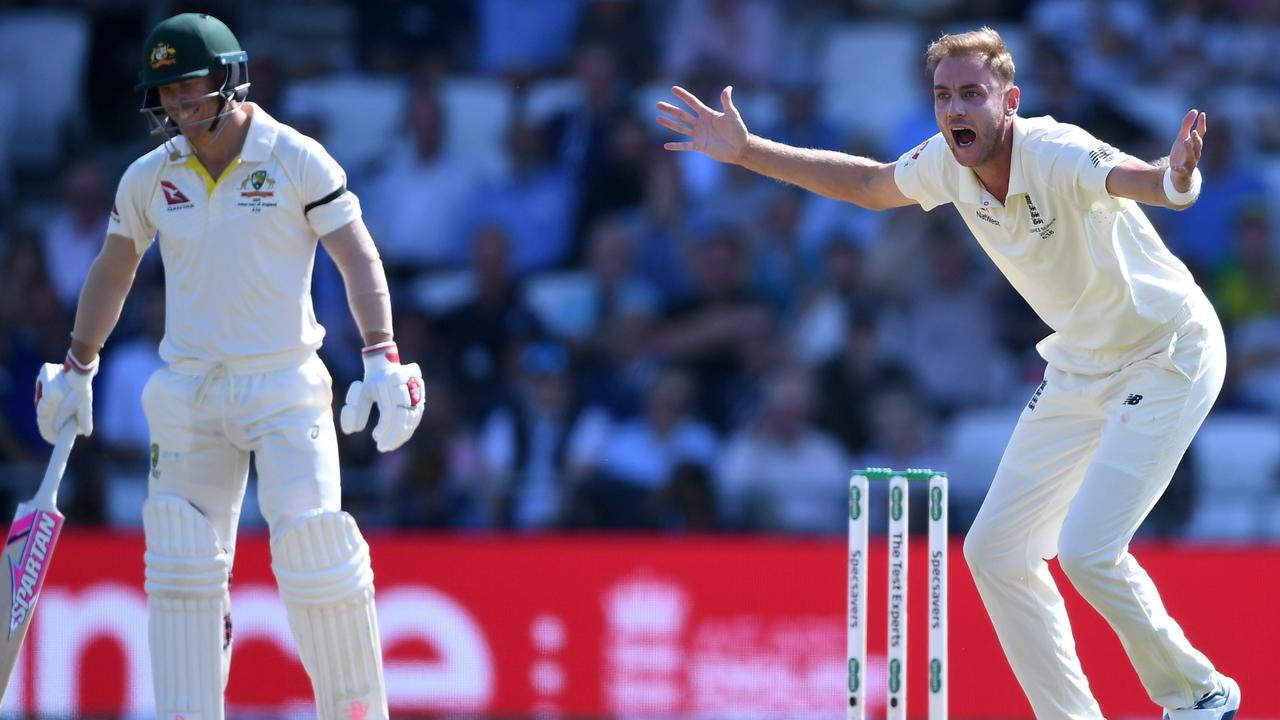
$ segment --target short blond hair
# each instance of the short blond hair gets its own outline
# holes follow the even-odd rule
[[[930,44],[925,53],[927,70],[931,77],[941,61],[949,57],[972,55],[978,56],[995,75],[1004,88],[1013,85],[1015,77],[1015,65],[1011,54],[1004,40],[997,31],[985,25],[978,30],[956,34],[944,34]]]

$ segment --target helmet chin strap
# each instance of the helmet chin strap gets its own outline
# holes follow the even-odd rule
[[[236,108],[234,107],[227,111],[228,101],[228,97],[222,92],[218,91],[219,101],[218,111],[214,115],[212,121],[209,126],[209,131],[216,133],[221,120],[225,114],[229,114],[235,112]],[[217,133],[213,138],[216,139]]]
[[[220,121],[225,117],[231,115],[240,110],[240,105],[238,104],[226,110],[228,102],[225,96],[220,103],[219,111],[213,117],[211,121],[200,121],[203,122],[210,122],[209,129],[211,136],[203,146],[205,148],[213,146],[227,126]],[[201,148],[188,136],[188,144],[195,156],[199,157]]]
[[[171,159],[178,159],[184,155],[174,142],[179,135],[186,135],[191,153],[198,156],[200,149],[189,134],[182,131],[182,127],[161,107],[149,107],[141,110],[150,116],[153,125],[151,135],[164,135],[164,144],[168,146]],[[231,104],[232,98],[222,91],[214,91],[219,97],[218,110],[210,117],[190,123],[188,125],[200,125],[208,122],[212,137],[202,146],[206,148],[215,143],[227,125],[220,122],[224,118],[233,114],[241,109],[241,103]]]

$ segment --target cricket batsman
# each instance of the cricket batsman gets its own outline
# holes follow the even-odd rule
[[[1161,241],[1137,203],[1183,209],[1195,202],[1201,189],[1199,163],[1207,118],[1194,109],[1185,114],[1168,157],[1149,163],[1127,155],[1071,125],[1047,117],[1021,118],[1013,58],[998,33],[985,29],[938,38],[926,51],[938,132],[890,164],[835,152],[789,147],[750,134],[726,87],[719,112],[681,88],[672,89],[688,109],[660,101],[657,122],[687,139],[664,145],[670,151],[697,151],[824,195],[876,210],[918,203],[925,210],[952,203],[988,257],[1054,332],[1037,346],[1048,365],[1043,382],[1021,416],[963,550],[1011,667],[1039,720],[1099,720],[1104,717],[1081,669],[1063,600],[1045,562],[1056,555],[1067,577],[1116,632],[1149,696],[1169,720],[1231,720],[1240,706],[1240,688],[1195,648],[1167,612],[1153,583],[1129,551],[1130,539],[1160,497],[1222,387],[1225,369],[1225,340],[1216,313],[1188,270]]]
[[[388,718],[369,548],[351,516],[343,512],[330,376],[316,353],[325,335],[314,314],[309,290],[318,240],[341,269],[351,310],[363,339],[364,380],[353,383],[340,416],[343,432],[362,431],[375,404],[379,411],[373,437],[380,451],[390,451],[408,440],[421,419],[425,394],[418,365],[401,364],[393,337],[389,292],[382,264],[342,169],[316,141],[277,121],[247,98],[247,56],[228,27],[208,14],[182,14],[162,21],[145,40],[138,90],[144,94],[142,111],[165,142],[130,165],[119,182],[106,238],[82,289],[65,363],[45,365],[37,382],[37,416],[42,435],[52,442],[62,424],[72,421],[83,436],[92,433],[91,386],[101,349],[115,325],[143,254],[157,236],[165,273],[166,329],[159,351],[166,365],[147,382],[142,400],[152,437],[148,496],[142,508],[151,657],[158,718],[221,720],[233,642],[228,587],[251,453],[256,458],[260,506],[269,526],[273,568],[301,660],[311,680],[319,719]]]

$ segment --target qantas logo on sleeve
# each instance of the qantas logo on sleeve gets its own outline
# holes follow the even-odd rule
[[[191,207],[193,204],[189,199],[175,184],[168,180],[161,180],[160,185],[170,210],[180,207]]]
[[[929,143],[931,140],[927,139],[917,147],[911,157],[911,160],[918,160],[921,154]]]

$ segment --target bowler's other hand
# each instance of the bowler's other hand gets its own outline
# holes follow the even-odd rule
[[[657,124],[688,137],[690,141],[664,143],[664,148],[673,151],[697,150],[723,162],[738,163],[747,147],[749,135],[747,128],[732,100],[732,86],[725,87],[721,94],[722,112],[713,110],[690,92],[679,86],[673,86],[672,92],[692,110],[693,114],[681,108],[661,100],[656,105],[663,114],[656,117]]]
[[[1191,109],[1183,118],[1178,135],[1173,144],[1169,156],[1169,166],[1172,184],[1177,191],[1185,193],[1190,189],[1193,175],[1201,156],[1203,147],[1203,139],[1207,129],[1207,119],[1206,114],[1196,109]]]

